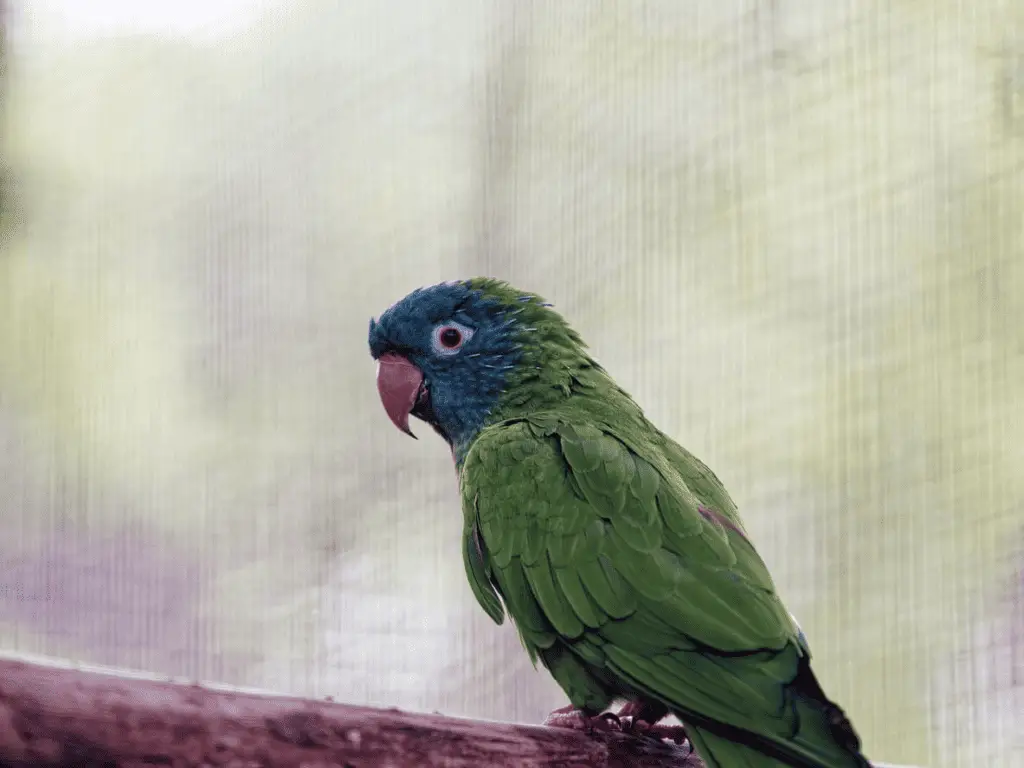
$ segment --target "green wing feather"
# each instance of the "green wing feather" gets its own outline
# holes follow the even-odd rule
[[[502,621],[500,595],[532,659],[541,659],[577,706],[604,709],[613,698],[631,693],[660,700],[689,724],[741,730],[743,738],[776,750],[798,766],[867,766],[856,754],[840,747],[827,733],[828,724],[821,708],[802,705],[795,697],[793,682],[807,665],[807,653],[796,624],[779,599],[765,565],[745,536],[733,503],[712,471],[652,427],[654,437],[646,438],[637,430],[621,436],[609,425],[549,412],[499,423],[482,431],[461,468],[467,572],[476,598],[495,621]],[[723,742],[702,729],[697,740],[720,748]],[[702,503],[714,507],[718,517],[700,512]]]

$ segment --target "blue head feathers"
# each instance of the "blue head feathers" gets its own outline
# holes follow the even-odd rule
[[[412,363],[422,374],[422,390],[416,398],[411,413],[429,423],[454,447],[467,445],[493,414],[509,384],[509,374],[521,360],[523,352],[523,324],[518,321],[515,307],[510,307],[476,280],[444,283],[414,291],[390,307],[376,320],[371,319],[368,338],[371,355],[376,359],[396,355]]]
[[[489,424],[552,405],[578,389],[586,370],[603,374],[599,365],[590,358],[581,339],[542,298],[518,290],[504,282],[488,278],[477,278],[418,289],[388,308],[377,320],[370,320],[369,339],[370,354],[378,361],[378,388],[389,417],[406,432],[410,413],[429,423],[451,444],[458,462],[481,429]]]

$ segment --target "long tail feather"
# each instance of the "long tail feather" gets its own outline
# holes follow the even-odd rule
[[[694,724],[687,722],[687,732],[698,753],[710,768],[842,768],[872,768],[861,752],[860,740],[844,711],[824,694],[805,657],[800,662],[797,675],[790,688],[798,729],[790,739],[781,740],[751,733],[712,722]]]

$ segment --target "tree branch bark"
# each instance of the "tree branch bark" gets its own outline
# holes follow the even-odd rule
[[[703,768],[703,763],[688,747],[615,732],[598,731],[591,735],[540,726],[482,721],[354,706],[215,685],[178,682],[149,674],[91,667],[61,660],[0,653],[0,768],[139,768],[159,766],[178,768],[379,768]],[[876,762],[874,768],[900,768]]]
[[[0,659],[0,767],[139,768],[143,766],[269,768],[297,766],[331,768],[434,768],[699,768],[702,764],[687,747],[615,733],[596,733],[593,737],[565,729],[469,720],[343,705],[335,703],[181,683],[46,664]]]

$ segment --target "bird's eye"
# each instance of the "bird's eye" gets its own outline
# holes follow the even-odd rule
[[[449,322],[435,328],[433,335],[433,347],[436,352],[443,355],[450,355],[458,352],[473,334],[473,330],[458,323]]]
[[[449,327],[442,330],[439,335],[439,340],[444,347],[449,348],[456,348],[462,341],[462,333],[455,328]]]

